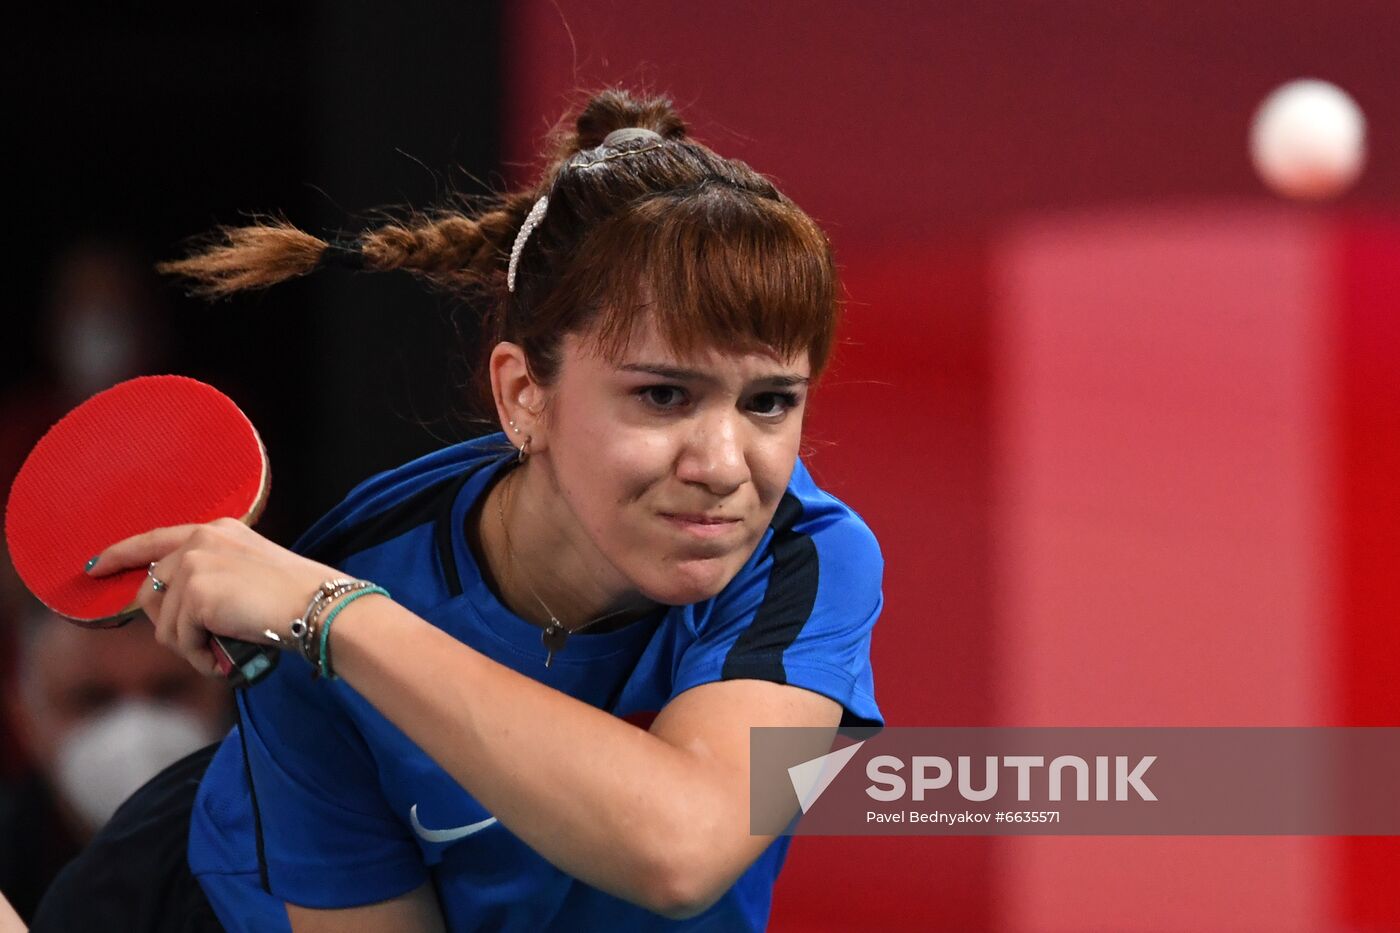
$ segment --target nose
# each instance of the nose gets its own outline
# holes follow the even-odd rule
[[[746,452],[746,426],[738,419],[719,412],[707,417],[695,419],[680,456],[677,466],[677,476],[685,482],[701,485],[716,496],[724,496],[734,492],[751,478]]]

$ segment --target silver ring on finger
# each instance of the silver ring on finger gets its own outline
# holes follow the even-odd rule
[[[148,569],[148,578],[150,579],[152,588],[155,592],[162,592],[168,588],[168,584],[156,577],[155,572],[156,562],[151,562]]]

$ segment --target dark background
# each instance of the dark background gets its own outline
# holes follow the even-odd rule
[[[185,239],[258,212],[279,214],[318,234],[366,225],[376,209],[439,203],[453,191],[480,192],[495,172],[499,147],[499,24],[496,4],[408,2],[391,7],[365,2],[98,7],[32,9],[25,23],[8,26],[2,81],[13,142],[7,144],[9,303],[0,355],[0,392],[14,394],[46,377],[39,326],[55,257],[71,246],[95,238],[127,245],[146,266],[178,256]],[[212,305],[184,296],[175,282],[154,282],[158,323],[171,339],[170,370],[214,383],[238,402],[262,433],[274,471],[273,494],[261,529],[285,543],[365,476],[473,430],[458,417],[471,388],[462,388],[453,353],[459,329],[471,340],[473,316],[401,275],[363,276],[334,272]]]

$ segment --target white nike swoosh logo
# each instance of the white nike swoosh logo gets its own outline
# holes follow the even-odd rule
[[[410,818],[413,829],[417,835],[426,841],[436,843],[444,843],[454,841],[474,834],[488,828],[497,822],[496,817],[490,817],[478,822],[457,827],[435,830],[424,827],[420,822],[417,815],[417,804],[413,804],[410,811]]]

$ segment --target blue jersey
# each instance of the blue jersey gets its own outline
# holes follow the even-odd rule
[[[671,921],[572,878],[526,846],[347,683],[312,680],[310,665],[289,654],[267,680],[239,694],[239,724],[222,745],[201,784],[192,819],[188,859],[220,918],[229,930],[287,930],[284,901],[317,908],[351,907],[386,900],[432,881],[448,927],[455,930],[685,929],[745,930],[765,927],[775,880],[790,840],[778,837],[713,907],[689,921]],[[480,653],[569,695],[642,726],[674,697],[699,684],[743,677],[799,686],[838,701],[846,725],[879,725],[869,658],[870,630],[882,606],[880,553],[872,533],[852,510],[817,487],[800,462],[772,522],[752,557],[720,595],[699,604],[668,608],[616,631],[576,635],[546,668],[540,629],[508,611],[483,580],[465,534],[470,509],[515,454],[500,434],[447,448],[366,481],[306,533],[293,550],[387,588],[394,600]]]

